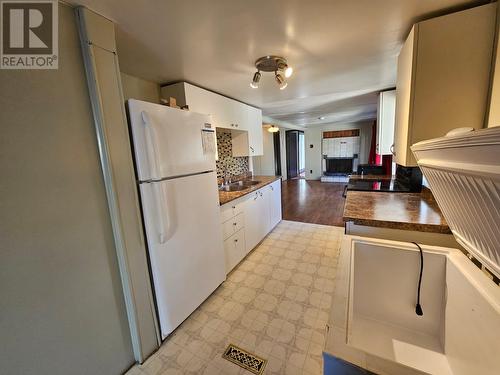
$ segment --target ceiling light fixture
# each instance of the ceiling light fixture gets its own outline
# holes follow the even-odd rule
[[[268,132],[274,133],[279,131],[279,128],[277,126],[273,125],[271,125],[268,129],[267,128]]]
[[[278,56],[266,56],[260,58],[256,60],[255,64],[257,71],[254,75],[253,79],[250,85],[253,88],[258,88],[258,84],[261,77],[261,72],[274,72],[276,81],[279,85],[280,89],[282,90],[286,88],[288,84],[285,78],[289,78],[293,73],[293,68],[289,66],[285,58]]]
[[[255,89],[258,88],[259,82],[261,77],[261,73],[258,71],[256,72],[255,73],[252,82],[250,83],[250,87],[255,88]]]
[[[275,75],[276,82],[278,83],[280,90],[282,90],[286,88],[287,87],[287,83],[281,73],[276,72]]]
[[[325,118],[324,116],[321,116],[317,119],[322,120],[326,119]]]

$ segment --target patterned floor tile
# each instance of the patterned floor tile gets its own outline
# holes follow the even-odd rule
[[[322,373],[322,352],[325,341],[325,326],[328,320],[331,305],[339,246],[343,232],[342,228],[286,221],[282,221],[228,276],[226,281],[163,343],[159,350],[142,365],[133,367],[126,375],[213,374],[250,374],[249,372],[222,358],[223,350],[231,343],[269,360],[263,374],[318,375]]]

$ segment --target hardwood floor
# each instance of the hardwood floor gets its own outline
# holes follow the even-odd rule
[[[342,195],[346,183],[323,183],[319,181],[313,181],[301,179],[294,179],[292,180],[283,181],[282,188],[283,219],[288,220],[326,225],[343,226],[342,218],[345,200]]]

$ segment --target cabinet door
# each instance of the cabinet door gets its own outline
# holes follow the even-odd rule
[[[420,22],[418,30],[418,51],[416,55],[414,95],[411,112],[412,120],[408,145],[424,140],[443,136],[454,127],[469,126],[479,130],[484,124],[491,69],[496,11],[496,2],[485,5]],[[408,150],[408,165],[417,166],[416,161],[412,153]]]
[[[259,189],[258,194],[259,192],[259,198],[257,199],[259,214],[259,231],[258,229],[259,236],[259,240],[258,242],[262,241],[265,236],[269,233],[270,229],[270,212],[271,192],[267,185],[263,188]]]
[[[381,120],[382,114],[382,93],[380,93],[378,99],[377,113],[376,126],[376,154],[380,154],[380,145],[382,133],[382,118]]]
[[[240,230],[224,241],[225,260],[226,268],[226,274],[230,272],[246,255],[244,230]]]
[[[258,199],[259,201],[259,195],[257,190],[256,192],[249,194],[248,198],[245,203],[244,211],[245,219],[245,245],[247,253],[255,247],[260,241],[260,222],[259,224],[261,214]]]
[[[232,138],[232,156],[234,157],[251,156],[249,152],[250,151],[249,138],[249,132],[245,130],[231,130]]]
[[[184,82],[185,99],[191,111],[207,114],[210,114],[216,127],[234,129],[231,125],[234,123],[234,100],[232,100],[217,94]]]
[[[269,207],[270,209],[270,225],[269,232],[280,222],[282,218],[281,191],[281,179],[280,179],[269,185],[270,197]]]
[[[249,153],[250,156],[254,156],[263,155],[263,144],[262,121],[262,110],[249,106],[245,106],[246,108],[246,122],[245,126],[248,131]]]
[[[223,223],[222,222],[223,238],[226,239],[244,227],[244,217],[242,213],[241,213],[231,218]]]
[[[415,25],[412,29],[400,52],[398,59],[397,75],[396,94],[396,107],[395,124],[394,145],[393,152],[396,164],[407,165],[408,141],[408,131],[410,124],[410,107],[412,96],[412,79],[414,60],[414,41],[417,25]]]
[[[379,96],[379,100],[377,118],[377,154],[382,155],[386,155],[391,154],[391,147],[394,142],[394,133],[395,113],[396,91],[394,90],[381,92]]]

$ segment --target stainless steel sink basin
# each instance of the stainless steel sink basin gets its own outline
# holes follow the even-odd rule
[[[228,192],[237,191],[241,191],[247,189],[248,187],[241,184],[227,184],[229,185],[225,185],[219,188],[219,190]]]
[[[224,191],[230,192],[233,191],[241,191],[247,189],[252,186],[256,185],[260,183],[260,181],[250,180],[244,180],[236,182],[228,184],[227,184],[219,188],[219,190]]]
[[[241,181],[241,183],[245,186],[252,186],[256,185],[260,183],[260,181],[250,180],[244,180],[246,181]]]

